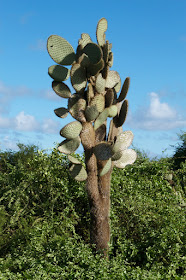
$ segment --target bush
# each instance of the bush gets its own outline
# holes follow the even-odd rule
[[[0,234],[0,279],[125,279],[129,280],[138,279],[184,279],[185,253],[185,195],[183,187],[183,183],[186,165],[182,165],[181,169],[174,172],[172,185],[166,178],[166,174],[173,170],[173,161],[169,159],[162,159],[158,161],[151,161],[143,156],[134,164],[123,170],[114,169],[112,177],[111,196],[111,229],[110,262],[106,261],[98,255],[93,255],[89,241],[89,208],[84,183],[79,183],[73,180],[68,174],[68,160],[54,148],[51,153],[40,151],[34,146],[28,147],[22,146],[18,153],[4,152],[0,153]]]

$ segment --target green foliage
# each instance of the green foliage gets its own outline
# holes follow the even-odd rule
[[[69,174],[69,161],[66,155],[62,155],[56,148],[49,153],[39,150],[34,146],[19,145],[20,150],[16,152],[0,152],[0,280],[11,279],[98,279],[135,280],[142,279],[181,280],[185,279],[184,269],[185,265],[185,194],[184,189],[186,164],[183,163],[180,169],[173,172],[173,184],[166,180],[165,175],[173,170],[173,162],[170,158],[151,161],[146,157],[141,156],[132,166],[128,166],[124,169],[114,169],[112,176],[111,191],[111,228],[110,261],[101,258],[98,254],[94,256],[89,240],[89,210],[87,194],[84,187],[84,183],[75,181]],[[81,157],[76,157],[82,162]]]
[[[186,132],[183,132],[183,133],[179,135],[179,140],[182,142],[178,144],[175,148],[175,153],[173,157],[174,159],[174,164],[176,169],[180,168],[181,163],[186,161]]]

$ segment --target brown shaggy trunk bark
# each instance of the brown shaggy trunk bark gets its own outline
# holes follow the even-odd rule
[[[86,188],[88,196],[90,209],[90,237],[91,243],[95,245],[96,251],[102,252],[103,256],[108,257],[108,253],[110,237],[109,213],[110,209],[110,185],[111,171],[103,176],[99,177],[99,172],[103,167],[107,161],[97,161],[97,160],[93,152],[93,149],[96,143],[95,134],[92,124],[88,123],[84,123],[81,135],[82,144],[83,144],[85,152],[85,159],[87,174],[88,175],[87,179]]]
[[[85,152],[85,159],[86,159],[88,175],[86,188],[87,190],[89,202],[90,210],[90,237],[91,243],[95,245],[96,251],[100,251],[106,257],[108,257],[109,244],[110,238],[109,211],[110,213],[110,183],[111,171],[101,177],[97,175],[97,161],[93,153],[90,157],[90,152]],[[101,161],[98,165],[98,170],[103,164]]]

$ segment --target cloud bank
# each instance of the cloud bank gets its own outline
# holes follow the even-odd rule
[[[163,103],[161,102],[158,94],[152,91],[149,95],[150,99],[150,103],[148,107],[144,108],[140,108],[136,113],[130,115],[129,120],[128,122],[131,127],[144,130],[171,130],[176,128],[180,128],[181,129],[185,127],[186,127],[186,118],[184,118],[184,116],[179,115],[178,112],[167,103]]]

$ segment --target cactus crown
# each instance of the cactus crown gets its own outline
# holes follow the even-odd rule
[[[121,87],[121,79],[117,71],[110,70],[113,64],[113,57],[112,46],[106,38],[105,34],[108,24],[106,19],[103,18],[98,21],[96,32],[97,44],[93,42],[87,33],[82,34],[75,52],[70,43],[60,36],[52,35],[48,38],[47,46],[48,52],[51,57],[57,64],[49,67],[48,72],[50,76],[53,80],[52,87],[55,93],[61,97],[68,99],[68,108],[57,108],[54,111],[57,116],[62,118],[66,117],[69,112],[76,121],[68,124],[60,130],[61,137],[67,138],[59,145],[59,151],[69,155],[69,161],[71,162],[70,173],[75,179],[81,181],[86,180],[87,174],[85,169],[80,162],[70,155],[79,147],[81,141],[85,150],[91,148],[98,161],[105,161],[104,167],[98,172],[98,176],[104,176],[114,165],[119,168],[123,168],[128,164],[132,164],[136,158],[136,152],[130,149],[127,149],[132,142],[133,138],[133,134],[129,131],[121,133],[123,124],[126,118],[128,110],[128,102],[126,98],[131,78],[127,77],[118,96],[117,95]],[[72,94],[68,86],[62,82],[70,78],[75,93]],[[107,130],[107,118],[112,118],[108,135],[106,134]],[[64,67],[64,65],[71,65],[71,69]]]

